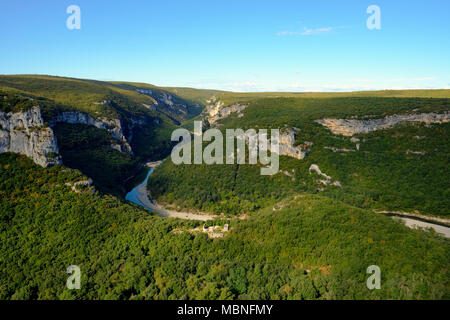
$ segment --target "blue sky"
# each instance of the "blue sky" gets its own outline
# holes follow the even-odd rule
[[[99,0],[17,0],[11,1],[1,0],[0,21],[0,74],[46,74],[104,80],[118,80],[144,82],[165,86],[183,86],[241,91],[339,91],[410,88],[450,88],[450,0],[401,0],[283,1],[245,0],[209,1]],[[68,30],[66,7],[74,4],[81,8],[81,30]],[[368,5],[378,5],[381,10],[381,30],[369,30],[365,24],[369,16],[366,12]]]

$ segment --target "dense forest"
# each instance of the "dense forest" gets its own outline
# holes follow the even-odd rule
[[[169,155],[173,144],[170,140],[170,135],[178,122],[197,115],[201,110],[198,98],[187,96],[194,101],[178,97],[175,93],[145,84],[117,83],[59,77],[31,75],[21,75],[17,76],[0,76],[0,112],[16,112],[25,111],[34,106],[40,106],[45,126],[52,126],[57,137],[58,145],[66,166],[80,170],[89,177],[93,178],[96,185],[101,191],[122,197],[144,170],[142,166],[146,161],[163,159]],[[83,124],[53,123],[56,116],[65,111],[86,113],[95,119],[118,119],[124,136],[128,139],[132,150],[129,154],[112,149],[111,145],[118,144],[106,130]],[[186,112],[171,116],[164,101],[170,104],[176,103]],[[198,91],[200,97],[210,92]],[[154,99],[162,96],[167,100],[158,101]]]
[[[317,195],[301,195],[284,199],[274,212],[271,206],[244,220],[234,219],[230,221],[231,230],[224,238],[209,239],[205,234],[191,231],[200,223],[156,217],[113,196],[88,191],[77,193],[64,184],[86,179],[79,171],[58,166],[45,169],[34,164],[28,158],[7,153],[0,155],[0,207],[2,214],[0,220],[0,299],[348,299],[378,299],[382,298],[405,299],[429,299],[450,298],[449,277],[450,246],[448,240],[429,232],[413,231],[389,218],[347,205],[340,201]],[[366,289],[367,266],[377,264],[382,269],[382,290],[371,290]],[[68,290],[65,286],[67,277],[66,270],[69,265],[79,265],[81,270],[81,290]]]
[[[43,169],[27,157],[11,153],[0,153],[0,299],[450,299],[450,241],[432,230],[413,230],[387,216],[373,213],[377,210],[394,210],[448,217],[449,199],[449,124],[404,123],[389,129],[356,135],[359,149],[351,137],[336,135],[315,121],[322,118],[373,119],[396,114],[442,112],[450,110],[450,90],[389,91],[346,93],[240,93],[184,88],[164,88],[140,83],[110,82],[43,76],[0,76],[0,111],[19,112],[40,105],[45,122],[55,133],[63,164]],[[229,128],[278,128],[284,130],[296,128],[295,145],[311,145],[303,160],[280,156],[280,172],[271,176],[260,176],[260,165],[174,165],[168,156],[174,144],[169,138],[173,130],[181,126],[192,130],[194,120],[207,120],[207,113],[199,114],[210,101],[222,101],[226,107],[237,102],[247,106],[240,116],[234,113],[214,125],[223,131]],[[151,197],[170,208],[196,210],[219,215],[205,226],[231,226],[223,237],[214,238],[201,231],[204,222],[161,217],[125,200],[125,194],[146,176],[144,162],[165,159],[148,180]],[[118,143],[108,130],[82,124],[50,123],[54,116],[64,111],[84,112],[95,118],[119,119],[133,152],[122,152],[113,147]],[[367,269],[372,264],[381,268],[381,291],[366,288]],[[67,269],[72,264],[81,268],[81,290],[66,289]],[[318,174],[308,170],[313,163],[340,185],[323,185]],[[84,184],[92,178],[93,186]]]
[[[55,132],[58,139],[59,150],[64,160],[64,164],[69,167],[81,170],[88,176],[92,178],[100,191],[120,196],[124,196],[128,188],[126,182],[129,178],[137,175],[144,170],[139,161],[130,155],[111,148],[110,145],[114,143],[114,140],[105,130],[81,124],[70,124],[60,123],[55,126]]]
[[[315,121],[326,117],[341,118],[358,117],[364,119],[382,117],[387,115],[411,113],[442,112],[450,109],[449,99],[431,98],[386,98],[344,97],[340,98],[266,98],[252,101],[239,119],[235,114],[221,121],[219,129],[223,132],[228,128],[299,128],[295,135],[296,144],[302,144],[308,141],[313,143],[305,159],[299,160],[284,156],[280,157],[280,172],[273,176],[260,176],[258,166],[244,165],[175,165],[169,160],[155,170],[148,183],[152,196],[161,203],[172,203],[181,208],[192,208],[231,215],[254,212],[278,201],[290,194],[305,192],[330,197],[364,209],[414,211],[439,216],[447,216],[450,205],[450,173],[448,169],[450,150],[449,140],[450,124],[425,125],[418,123],[400,124],[390,129],[355,135],[358,140],[359,151],[350,137],[335,135]],[[341,182],[342,187],[321,185],[317,176],[309,173],[310,164],[317,164],[324,173]]]

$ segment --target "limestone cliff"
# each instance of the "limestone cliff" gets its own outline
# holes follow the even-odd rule
[[[132,153],[131,147],[128,141],[125,136],[121,120],[117,119],[113,119],[103,118],[96,119],[89,115],[85,113],[72,111],[68,111],[60,113],[49,122],[52,126],[59,122],[73,124],[83,124],[93,126],[100,129],[106,129],[110,133],[112,137],[120,142],[120,144],[115,144],[111,147],[123,152]]]
[[[295,135],[298,129],[294,128],[285,129],[280,130],[278,145],[279,144],[278,154],[295,158],[300,160],[304,159],[312,146],[312,142],[306,141],[302,144],[294,146],[295,140]],[[245,139],[246,143],[248,143],[248,141],[257,139],[257,135],[260,134],[255,131],[249,130],[242,135],[236,136],[240,139]],[[271,146],[270,138],[265,134],[261,134],[268,142],[267,146],[268,150],[272,151]]]
[[[308,151],[312,144],[311,142],[306,142],[302,145],[294,146],[295,140],[295,134],[298,129],[292,128],[287,130],[283,130],[280,132],[279,147],[279,154],[292,157],[300,160],[305,158]]]
[[[304,159],[312,144],[311,142],[306,142],[298,146],[294,146],[295,142],[295,134],[300,129],[294,128],[282,129],[280,133],[279,144],[279,154],[299,159]],[[207,101],[210,103],[206,108],[205,112],[206,114],[206,118],[210,125],[214,124],[219,120],[227,117],[233,113],[237,113],[239,118],[243,116],[242,111],[246,109],[247,105],[234,104],[225,108],[222,101],[218,100],[214,97]],[[246,134],[246,139],[248,139],[250,135]]]
[[[214,99],[214,103],[207,106],[206,109],[207,120],[211,125],[215,123],[219,120],[227,117],[231,114],[234,113],[238,113],[238,117],[242,117],[243,116],[242,111],[246,109],[247,105],[234,104],[230,106],[226,107],[224,107],[224,105],[222,101],[215,101]]]
[[[199,108],[199,105],[193,105],[175,95],[165,91],[156,88],[152,90],[145,88],[136,88],[135,91],[139,93],[147,96],[151,99],[151,103],[143,105],[150,110],[157,110],[181,122],[188,119],[189,115],[192,110],[191,107],[195,107]]]
[[[26,155],[36,163],[44,167],[61,163],[61,159],[59,153],[57,141],[52,129],[48,127],[44,127],[44,122],[41,113],[40,107],[36,106],[26,111],[18,112],[10,112],[6,113],[0,111],[0,153],[7,152],[12,152]]]
[[[315,121],[331,130],[336,135],[352,136],[355,134],[359,134],[391,128],[400,123],[405,122],[419,122],[429,124],[437,123],[437,124],[449,122],[450,118],[450,112],[448,111],[440,114],[434,113],[409,114],[405,115],[394,115],[379,119],[362,120],[350,119],[336,119],[328,118],[317,120]]]

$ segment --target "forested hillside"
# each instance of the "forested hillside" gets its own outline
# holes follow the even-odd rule
[[[319,195],[301,195],[283,200],[276,211],[269,207],[244,220],[234,219],[230,221],[231,231],[222,239],[209,239],[205,234],[192,231],[199,223],[156,217],[113,196],[93,193],[91,189],[81,189],[76,192],[65,184],[87,179],[80,172],[63,167],[41,168],[25,157],[6,153],[0,156],[0,299],[265,299],[406,299],[410,298],[425,299],[450,298],[449,285],[450,246],[448,240],[428,232],[413,231],[387,217],[371,213]],[[370,291],[366,288],[367,266],[377,264],[382,269],[382,289]],[[81,269],[81,290],[68,290],[65,286],[67,277],[66,270],[69,265],[78,265]]]
[[[88,113],[94,116],[112,117],[150,114],[159,115],[153,111],[163,111],[174,104],[183,109],[184,113],[179,119],[184,120],[201,112],[201,100],[190,101],[157,87],[146,84],[118,83],[92,80],[38,75],[28,75],[6,76],[0,75],[0,89],[6,91],[39,97],[44,97],[57,103],[57,109],[75,110]],[[112,104],[100,104],[104,100],[110,100]],[[155,91],[154,98],[152,92],[146,91],[151,88]],[[162,99],[162,95],[167,99]]]
[[[402,210],[446,217],[449,205],[448,138],[450,127],[448,123],[401,123],[387,129],[347,136],[337,134],[316,120],[327,118],[362,120],[383,118],[397,114],[440,114],[449,110],[448,91],[388,92],[347,94],[245,94],[183,88],[161,88],[145,84],[95,81],[41,76],[0,76],[2,118],[9,128],[1,128],[6,134],[27,137],[40,127],[15,127],[19,119],[39,116],[40,112],[25,113],[38,105],[44,117],[43,127],[54,132],[63,164],[44,168],[25,157],[7,152],[0,155],[0,299],[412,299],[449,299],[449,240],[428,230],[412,230],[386,216],[375,214],[373,210]],[[230,224],[231,229],[221,238],[213,238],[202,232],[202,222],[159,217],[124,200],[124,194],[145,177],[143,162],[167,158],[173,145],[169,138],[174,129],[181,126],[192,129],[193,119],[203,119],[205,127],[232,128],[279,128],[283,131],[294,132],[295,146],[305,148],[306,156],[303,160],[282,155],[279,174],[261,177],[259,165],[174,165],[168,158],[150,177],[148,187],[160,204],[221,214],[213,221],[207,222],[207,226]],[[367,268],[370,264],[379,266],[382,272],[382,289],[371,291],[366,288]],[[69,264],[81,267],[81,290],[69,290],[65,287]],[[209,124],[211,105],[222,107],[237,103],[239,112],[229,112]],[[314,164],[330,177],[324,185],[319,174],[310,170]]]
[[[158,202],[174,204],[181,207],[234,215],[252,212],[273,204],[287,196],[302,192],[317,194],[342,201],[364,209],[405,211],[440,216],[448,216],[450,204],[450,173],[448,169],[450,152],[449,137],[450,123],[430,124],[418,122],[404,122],[387,129],[350,136],[337,135],[316,121],[325,118],[348,119],[382,119],[388,116],[410,114],[440,114],[450,111],[450,99],[439,97],[448,95],[448,91],[429,91],[430,98],[381,97],[377,91],[373,97],[329,97],[325,93],[316,97],[286,98],[267,98],[257,99],[258,95],[254,93],[251,101],[233,100],[248,106],[239,117],[236,112],[218,122],[217,127],[224,133],[227,128],[257,129],[270,128],[288,129],[295,128],[295,145],[311,144],[304,159],[281,156],[279,173],[273,176],[260,176],[260,167],[248,165],[175,165],[168,161],[155,170],[148,183],[152,195]],[[324,186],[317,175],[308,171],[313,163],[342,186]],[[425,92],[418,92],[419,96],[424,96]]]
[[[147,84],[118,83],[69,78],[33,75],[20,75],[16,76],[0,76],[0,112],[19,112],[26,111],[35,106],[40,108],[46,126],[51,126],[54,130],[63,162],[67,166],[78,169],[90,177],[101,191],[123,196],[134,181],[143,171],[142,164],[146,161],[160,160],[168,156],[173,145],[170,139],[171,133],[179,123],[199,114],[208,95],[215,92],[180,88],[181,97],[174,92],[175,88],[170,91]]]

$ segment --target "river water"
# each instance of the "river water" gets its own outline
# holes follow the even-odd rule
[[[391,217],[396,220],[401,221],[407,226],[411,228],[432,228],[434,231],[443,235],[447,238],[450,238],[450,228],[448,227],[410,218],[394,215]],[[130,201],[148,210],[153,211],[149,204],[145,205],[138,199],[143,196],[139,193],[139,189],[147,185],[150,176],[155,168],[155,166],[149,167],[149,169],[146,177],[144,181],[126,194],[126,200]],[[185,217],[178,213],[164,210],[156,210],[164,212],[157,212],[162,216],[170,216],[170,212],[174,216],[180,218],[191,218],[195,220],[206,220],[210,219],[204,216],[196,215],[189,214],[189,217],[185,215]]]
[[[156,213],[162,217],[169,218],[175,218],[191,220],[195,220],[204,221],[211,220],[217,217],[212,215],[179,211],[171,210],[167,209],[148,199],[148,192],[146,187],[150,176],[156,166],[158,166],[161,162],[157,162],[149,163],[150,168],[144,181],[126,194],[126,200],[130,201],[144,208],[145,209]]]
[[[138,199],[139,195],[139,193],[138,189],[148,183],[148,180],[153,171],[155,167],[151,167],[148,171],[147,175],[144,181],[140,184],[134,188],[128,193],[126,195],[125,199],[134,203],[138,205],[143,207],[148,210],[152,210],[146,206]]]

